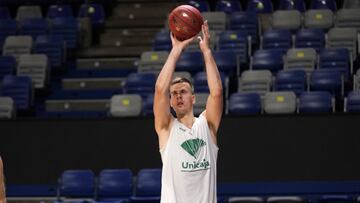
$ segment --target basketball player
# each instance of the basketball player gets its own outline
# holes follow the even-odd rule
[[[5,192],[4,178],[3,171],[3,163],[1,157],[0,158],[0,203],[6,203]]]
[[[223,103],[223,97],[222,85],[219,73],[209,45],[210,36],[207,21],[202,26],[202,37],[199,37],[199,44],[205,63],[208,84],[210,91],[207,101],[206,108],[198,118],[194,117],[193,106],[196,100],[193,87],[190,81],[184,78],[176,78],[172,80],[175,69],[176,63],[184,49],[195,37],[181,42],[171,35],[172,45],[172,49],[159,75],[156,83],[154,101],[155,128],[158,135],[160,151],[163,165],[162,170],[162,178],[161,203],[217,203],[216,188],[216,167],[218,147],[217,146],[217,133],[222,115]],[[175,119],[170,112],[170,105],[177,114]]]

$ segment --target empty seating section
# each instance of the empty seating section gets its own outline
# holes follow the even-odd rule
[[[5,118],[12,118],[26,115],[43,117],[115,117],[152,116],[153,92],[157,76],[167,59],[172,48],[171,34],[167,22],[167,15],[172,9],[181,4],[189,4],[199,9],[204,19],[208,21],[211,39],[209,44],[221,76],[224,93],[224,112],[231,115],[318,112],[358,112],[358,93],[360,89],[359,53],[360,5],[358,0],[346,0],[342,2],[333,0],[274,0],[222,1],[188,0],[181,1],[134,2],[130,1],[113,2],[111,8],[101,1],[64,2],[32,3],[14,6],[9,0],[0,3],[0,64],[1,100],[0,117]],[[194,109],[196,115],[204,110],[209,91],[206,78],[205,63],[197,40],[193,40],[182,53],[176,64],[174,76],[186,77],[194,83],[195,92],[198,97]],[[313,108],[311,103],[305,103],[312,99],[324,106]]]

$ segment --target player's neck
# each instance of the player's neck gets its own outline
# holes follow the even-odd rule
[[[177,116],[178,121],[189,128],[193,128],[192,127],[195,121],[195,118],[192,112],[187,114],[182,115],[178,115],[178,118]]]

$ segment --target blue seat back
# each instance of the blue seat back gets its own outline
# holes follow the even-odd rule
[[[34,39],[39,35],[45,35],[48,33],[49,27],[48,21],[46,19],[38,18],[32,18],[28,19],[23,19],[20,23],[20,33],[23,35],[31,35]]]
[[[317,113],[332,112],[332,97],[330,93],[329,92],[321,91],[314,91],[310,92],[304,92],[300,95],[299,102],[299,112],[304,113]]]
[[[77,19],[73,18],[55,18],[51,20],[52,24],[51,34],[56,36],[57,35],[58,35],[63,37],[66,43],[67,48],[75,48],[77,47],[79,30],[78,29],[78,23]]]
[[[95,27],[101,26],[104,24],[105,16],[105,12],[104,8],[102,4],[93,3],[89,4],[82,4],[79,10],[79,17],[90,17],[92,24]]]
[[[199,51],[186,51],[182,53],[179,59],[176,64],[176,70],[179,71],[186,71],[192,74],[194,74],[198,72],[203,70],[204,66],[204,63],[202,53]]]
[[[42,53],[47,55],[50,61],[51,67],[59,67],[62,65],[64,57],[64,49],[66,49],[63,37],[59,35],[53,36],[55,35],[40,35],[36,38],[33,50],[36,53]]]
[[[264,33],[262,43],[262,48],[265,49],[278,49],[284,52],[285,52],[290,48],[292,47],[292,35],[290,31],[285,29],[271,29],[273,30],[269,30]]]
[[[133,183],[132,177],[133,175],[131,170],[129,169],[105,169],[107,170],[102,170],[99,175],[97,190],[98,199],[99,198],[128,198],[132,195]]]
[[[237,71],[237,55],[236,51],[232,50],[218,50],[213,52],[213,55],[218,67],[218,69],[219,71],[224,73],[227,76],[229,76],[236,73]]]
[[[248,44],[247,35],[248,35],[246,31],[225,31],[220,34],[218,41],[218,49],[221,50],[234,50],[239,57],[240,62],[243,63],[247,63],[248,61]]]
[[[70,17],[74,17],[73,11],[71,6],[63,4],[64,5],[59,4],[57,5],[52,5],[48,8],[47,17],[51,19],[56,18]]]
[[[273,11],[273,5],[271,0],[251,0],[247,1],[247,11],[258,13],[272,13]]]
[[[7,36],[16,35],[17,33],[17,24],[16,20],[12,19],[0,19],[0,46],[2,51],[3,45]]]
[[[257,14],[253,12],[245,12],[241,11],[239,12],[234,12],[230,14],[229,21],[229,30],[233,30],[234,31],[238,30],[247,32],[247,34],[251,36],[251,40],[252,44],[257,44],[258,42],[258,21]]]
[[[227,14],[231,14],[232,12],[241,11],[242,9],[242,5],[241,7],[240,1],[234,0],[219,0],[216,2],[215,11],[221,11],[226,13]]]
[[[172,47],[172,44],[170,36],[170,32],[168,31],[160,31],[155,35],[154,39],[153,48],[154,51],[170,51]]]
[[[159,196],[160,196],[161,190],[161,173],[162,173],[161,169],[143,169],[138,172],[137,177],[135,192],[136,196],[142,197]]]
[[[209,89],[207,81],[207,77],[206,72],[199,72],[195,75],[193,85],[194,83],[194,89],[196,93],[208,93],[209,91]],[[226,83],[226,75],[222,72],[220,72],[220,77],[222,81],[222,85],[225,93]]]
[[[319,59],[318,68],[321,69],[326,69],[337,70],[341,72],[344,76],[345,81],[347,81],[349,77],[350,65],[351,61],[350,60],[350,54],[348,49],[344,48],[326,48],[321,50],[318,57]]]
[[[261,98],[259,94],[257,93],[244,93],[237,92],[239,93],[234,93],[230,96],[229,103],[229,114],[235,115],[252,114],[258,114],[260,113],[262,108],[261,103]]]
[[[126,80],[124,87],[124,92],[128,94],[133,94],[131,93],[140,94],[144,100],[148,95],[149,94],[153,94],[155,86],[156,78],[155,74],[153,73],[147,72],[149,73],[133,73],[129,74]]]
[[[4,77],[6,75],[11,75],[15,73],[16,67],[16,61],[14,57],[10,56],[0,56],[0,82]]]
[[[26,76],[23,76],[5,75],[2,81],[1,95],[10,97],[14,100],[16,108],[16,109],[21,110],[26,110],[30,109],[33,103],[33,96],[32,81],[30,77]]]
[[[95,185],[94,173],[90,170],[67,170],[62,173],[62,174],[59,181],[59,193],[60,197],[70,197],[83,198],[87,197],[91,198],[94,197]]]
[[[348,103],[346,103],[347,109],[346,107],[347,112],[360,112],[360,92],[356,91],[351,91],[350,93],[349,91],[347,98],[346,102]]]
[[[342,84],[341,73],[341,72],[337,70],[322,69],[318,69],[314,71],[313,71],[311,75],[310,84],[311,90],[320,91],[327,91],[335,95],[341,93]]]
[[[154,94],[149,94],[147,97],[143,106],[144,106],[144,114],[147,116],[153,116],[153,110],[154,98]]]
[[[277,74],[274,87],[276,91],[293,91],[296,95],[300,96],[299,95],[306,90],[307,84],[307,76],[305,71],[303,70],[282,70],[277,73]]]
[[[325,34],[323,30],[321,29],[301,29],[297,31],[295,39],[295,47],[298,48],[314,48],[318,53],[325,45]]]
[[[333,11],[334,12],[336,12],[337,8],[336,1],[334,0],[311,0],[311,9],[329,9]]]
[[[305,7],[305,1],[303,0],[280,0],[279,5],[279,10],[298,10],[300,12],[305,12],[306,8]]]
[[[188,0],[187,3],[187,4],[192,6],[196,8],[201,12],[205,12],[210,11],[210,6],[208,1],[204,0]]]
[[[273,73],[275,73],[283,68],[283,53],[281,50],[275,49],[269,49],[265,50],[257,50],[253,55],[252,63],[252,67],[250,67],[254,70],[269,70]]]

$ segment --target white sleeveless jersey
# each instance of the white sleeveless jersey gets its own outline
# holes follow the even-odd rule
[[[217,203],[216,178],[216,167],[218,148],[213,142],[206,118],[202,114],[195,121],[191,129],[190,129],[175,119],[172,126],[168,140],[164,148],[160,150],[163,165],[162,170],[162,178],[161,203]]]

